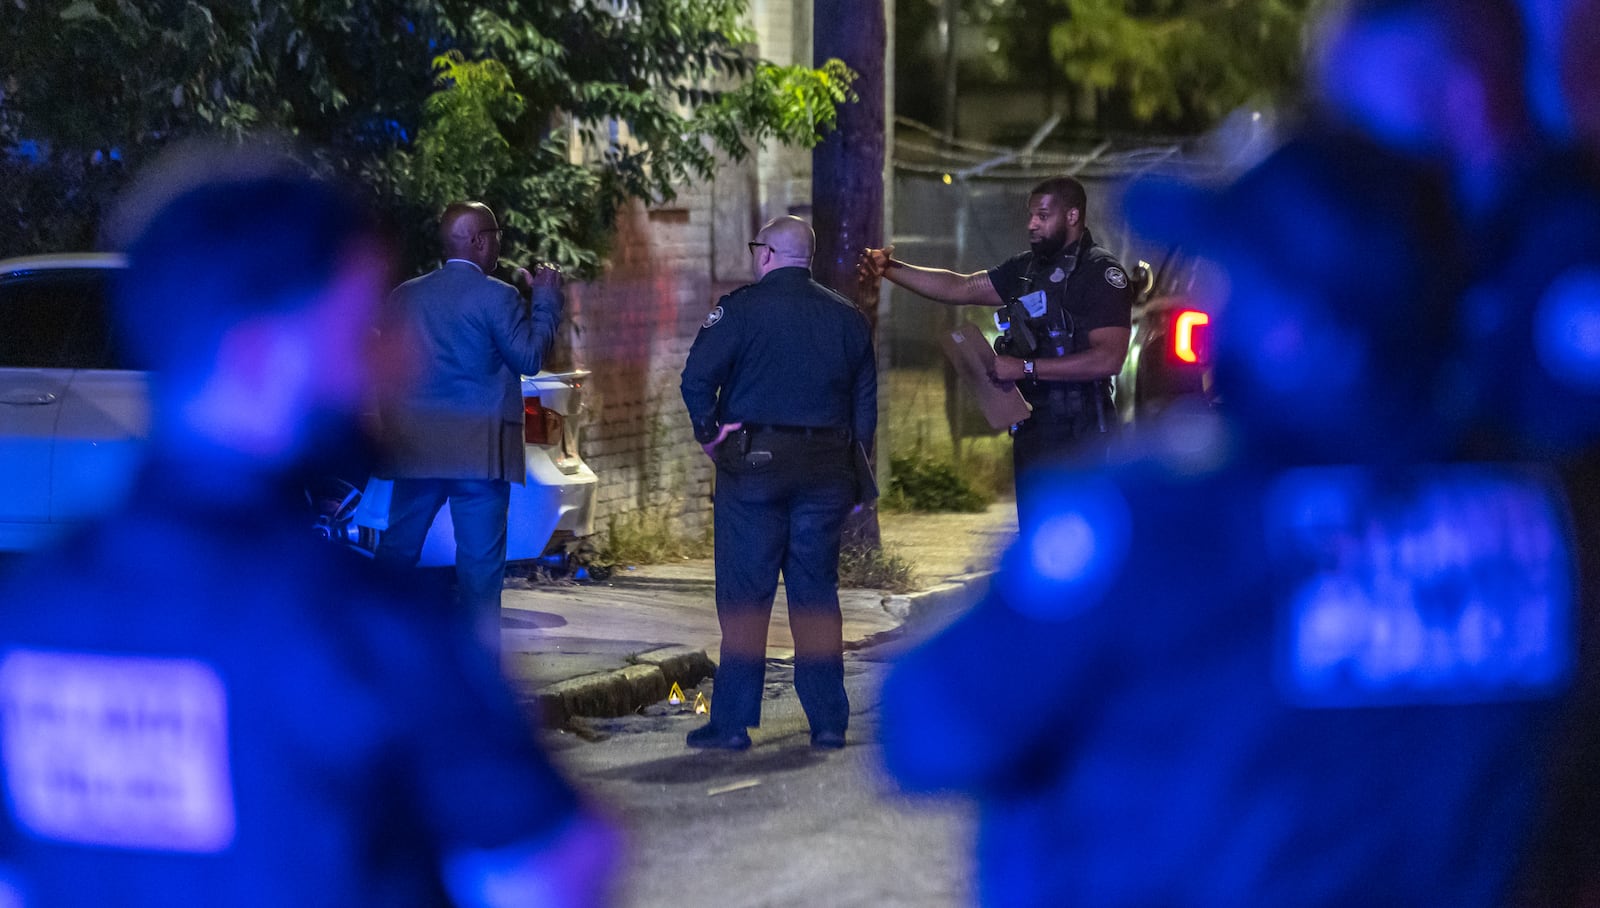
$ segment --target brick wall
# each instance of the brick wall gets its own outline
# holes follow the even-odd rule
[[[581,428],[584,457],[599,477],[595,517],[597,531],[604,532],[610,516],[643,511],[670,515],[688,532],[704,531],[711,470],[693,440],[678,391],[679,374],[698,325],[713,303],[709,264],[711,232],[707,228],[711,196],[707,187],[695,187],[682,193],[672,207],[649,210],[636,203],[619,213],[615,245],[606,271],[598,281],[569,287],[568,320],[556,359],[592,372],[585,397],[588,411]]]
[[[745,244],[763,221],[785,213],[809,214],[810,151],[775,147],[761,149],[745,164],[724,163],[712,181],[682,188],[671,206],[650,208],[636,203],[619,212],[615,242],[604,274],[591,284],[569,286],[568,320],[556,356],[556,365],[592,370],[586,401],[590,410],[580,429],[584,456],[599,478],[595,517],[596,531],[603,534],[612,516],[646,513],[667,517],[685,534],[700,535],[709,527],[712,468],[693,438],[679,392],[680,373],[691,344],[707,312],[723,294],[752,279]],[[810,0],[755,0],[749,14],[759,35],[761,56],[779,63],[810,62]]]

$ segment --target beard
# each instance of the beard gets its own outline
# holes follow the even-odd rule
[[[1067,245],[1066,234],[1063,230],[1062,232],[1048,236],[1040,240],[1030,243],[1030,247],[1035,257],[1046,259],[1054,257],[1062,251]]]

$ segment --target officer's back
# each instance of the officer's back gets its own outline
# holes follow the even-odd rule
[[[687,736],[689,746],[742,749],[752,745],[746,729],[759,725],[768,622],[781,570],[795,646],[795,685],[810,722],[814,747],[843,748],[850,709],[844,686],[837,573],[842,525],[851,506],[872,494],[870,484],[851,467],[864,464],[876,421],[876,370],[865,318],[842,299],[811,281],[809,266],[816,242],[810,225],[796,217],[782,217],[769,222],[750,246],[759,281],[728,296],[709,314],[692,347],[682,375],[681,389],[697,440],[718,469],[713,506],[716,559],[716,600],[723,641],[710,723]]]
[[[865,414],[856,412],[862,373],[870,371],[872,352],[864,316],[844,299],[813,281],[806,269],[797,266],[775,269],[760,281],[729,294],[709,313],[695,342],[683,376],[683,389],[702,403],[714,387],[724,388],[715,411],[719,422],[847,429],[858,438],[870,437]]]
[[[307,516],[298,512],[307,476],[345,443],[384,367],[369,338],[390,272],[373,224],[357,204],[278,157],[217,149],[177,156],[129,202],[128,268],[114,307],[131,356],[154,370],[150,459],[125,509],[0,583],[0,904],[11,894],[27,905],[423,905],[482,902],[490,885],[577,904],[609,847],[578,811],[575,793],[553,772],[493,666],[438,604],[362,558],[312,537]]]
[[[1098,473],[1045,472],[1032,479],[1047,514],[1009,553],[986,599],[898,665],[883,687],[885,760],[908,787],[968,791],[982,800],[980,893],[992,904],[1328,905],[1503,905],[1537,808],[1539,770],[1572,668],[1575,570],[1565,500],[1548,472],[1517,466],[1457,462],[1461,417],[1426,408],[1458,375],[1441,332],[1459,291],[1450,272],[1408,266],[1452,245],[1440,187],[1403,160],[1315,137],[1289,144],[1224,193],[1133,191],[1129,197],[1175,222],[1189,211],[1188,238],[1228,274],[1228,333],[1218,333],[1218,375],[1230,392],[1223,419],[1172,414],[1143,433],[1145,449]],[[1329,352],[1275,341],[1284,337],[1340,338]],[[1354,245],[1382,284],[1348,267]]]
[[[503,734],[524,724],[512,700],[442,607],[378,576],[371,562],[314,538],[291,508],[259,488],[241,496],[223,483],[179,479],[182,464],[158,458],[125,514],[33,564],[6,586],[0,616],[0,694],[7,705],[5,776],[17,824],[0,847],[28,904],[51,905],[432,905],[446,902],[440,867],[444,842],[464,846],[484,830],[505,841],[554,830],[575,807],[573,795],[542,759],[531,736]],[[530,767],[548,779],[543,786],[526,785]],[[482,746],[489,729],[500,729],[495,747]]]

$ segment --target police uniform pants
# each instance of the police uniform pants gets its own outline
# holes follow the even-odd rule
[[[393,486],[388,529],[383,532],[375,558],[381,563],[407,568],[417,565],[429,529],[441,508],[449,501],[456,544],[456,599],[462,614],[491,655],[497,660],[500,654],[501,594],[504,579],[510,485],[506,480],[395,479]]]
[[[1046,498],[1036,484],[1037,474],[1048,467],[1096,455],[1108,435],[1100,431],[1098,420],[1092,413],[1078,416],[1057,416],[1037,409],[1033,416],[1012,429],[1013,461],[1019,528],[1024,530],[1036,526],[1045,516]],[[1114,428],[1114,412],[1109,418],[1107,429]]]
[[[855,499],[848,441],[841,439],[759,433],[752,438],[751,452],[771,451],[772,461],[754,466],[728,442],[718,453],[718,474],[714,500],[716,603],[722,638],[711,723],[729,731],[759,725],[768,629],[780,571],[785,584],[791,632],[795,643],[795,688],[813,731],[845,732],[850,711],[843,682],[842,623],[837,587],[841,529]]]

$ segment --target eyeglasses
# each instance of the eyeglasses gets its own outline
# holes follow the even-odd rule
[[[475,236],[481,236],[484,234],[494,234],[498,239],[503,232],[503,228],[496,227],[479,230]]]
[[[756,253],[758,248],[772,248],[771,244],[753,241],[747,243],[747,247],[752,256]]]

